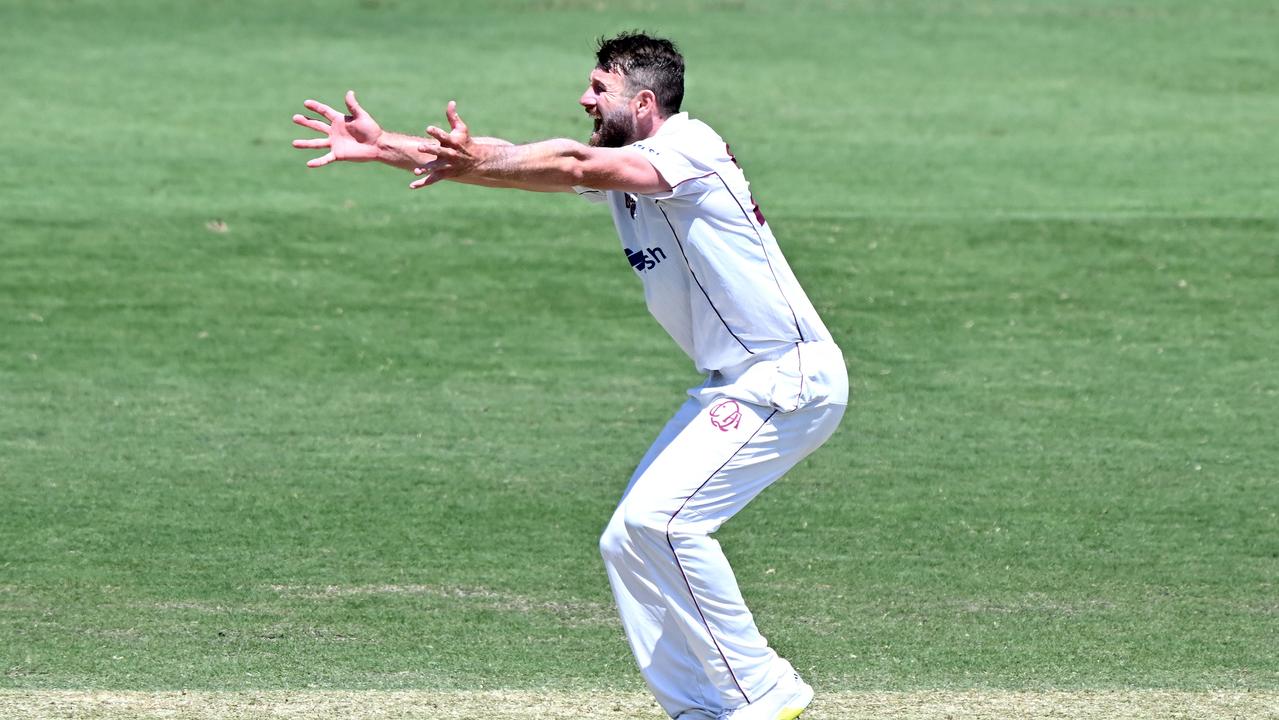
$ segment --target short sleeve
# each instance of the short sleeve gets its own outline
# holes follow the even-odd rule
[[[669,199],[699,193],[701,189],[696,181],[714,174],[698,164],[673,144],[664,141],[662,136],[655,137],[633,143],[626,147],[641,153],[660,174],[671,187],[670,191],[654,193],[645,193],[645,196],[655,199]]]

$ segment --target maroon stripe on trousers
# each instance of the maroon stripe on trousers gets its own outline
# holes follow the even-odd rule
[[[778,412],[774,410],[740,447],[731,454],[727,460],[687,497],[668,522],[666,530],[666,538],[678,568],[700,617],[737,688],[747,703],[751,702],[731,666],[722,648],[716,639],[693,590],[671,539],[671,525],[693,497],[699,492],[742,451]]]

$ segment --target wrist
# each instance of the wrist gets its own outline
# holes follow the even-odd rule
[[[396,134],[383,131],[379,131],[378,136],[370,143],[376,148],[377,154],[377,160],[385,162],[404,156],[406,148],[405,144],[397,138]]]
[[[392,167],[409,170],[429,162],[434,156],[425,155],[418,150],[424,139],[396,133],[381,131],[372,144],[376,149],[374,160]]]

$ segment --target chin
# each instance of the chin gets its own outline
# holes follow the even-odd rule
[[[589,144],[596,147],[615,148],[621,148],[635,141],[634,140],[615,135],[603,135],[596,133],[591,136]]]

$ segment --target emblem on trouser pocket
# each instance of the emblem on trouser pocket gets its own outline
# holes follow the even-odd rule
[[[739,426],[742,415],[737,401],[730,399],[724,399],[712,406],[710,410],[710,420],[713,425],[720,430],[726,432]]]

